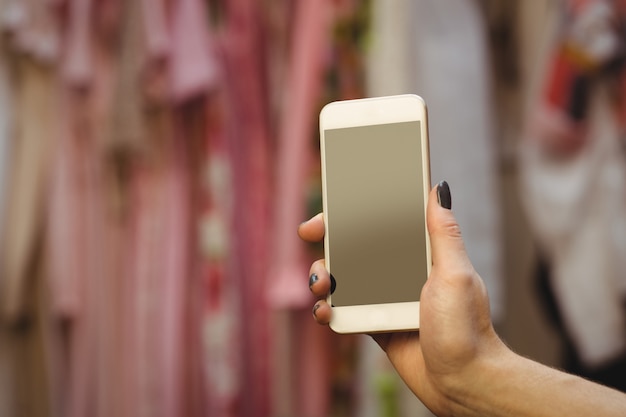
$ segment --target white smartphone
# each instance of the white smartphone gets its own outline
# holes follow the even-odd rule
[[[331,328],[337,333],[367,333],[415,330],[419,328],[419,296],[431,269],[431,253],[425,215],[430,183],[429,148],[426,104],[416,95],[393,96],[333,102],[325,106],[320,113],[320,135],[322,174],[323,208],[325,227],[324,243],[326,267],[335,281],[335,288],[327,299],[332,308]]]

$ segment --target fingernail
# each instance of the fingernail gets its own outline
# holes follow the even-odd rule
[[[439,183],[437,187],[437,192],[438,202],[440,206],[447,209],[451,209],[451,196],[450,189],[448,183],[444,180]]]
[[[309,282],[309,288],[310,288],[317,282],[319,278],[318,278],[317,274],[313,273],[310,277]]]
[[[313,316],[315,317],[316,315],[316,311],[319,309],[320,305],[319,303],[316,303],[313,308],[312,311]]]

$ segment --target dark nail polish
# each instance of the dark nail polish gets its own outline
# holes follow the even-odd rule
[[[319,278],[318,278],[317,274],[313,273],[310,277],[309,282],[309,288],[310,288],[317,282]]]
[[[449,186],[446,181],[441,181],[437,187],[437,192],[438,202],[440,206],[447,209],[451,209],[452,202],[451,199],[451,194]]]
[[[330,276],[331,284],[330,293],[331,295],[334,294],[336,287],[336,281],[333,275],[331,273]]]
[[[313,308],[312,311],[313,316],[316,316],[316,311],[319,309],[320,305],[319,303],[316,303]]]

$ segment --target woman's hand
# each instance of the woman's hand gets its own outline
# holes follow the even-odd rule
[[[463,396],[485,362],[510,352],[499,339],[492,326],[486,289],[467,256],[459,227],[450,208],[450,193],[447,183],[442,182],[430,192],[427,213],[427,222],[431,241],[433,264],[430,276],[422,290],[420,300],[420,332],[377,334],[373,336],[386,353],[400,375],[413,392],[432,410],[439,415],[451,414],[460,403],[455,400],[457,396]],[[322,258],[312,264],[309,284],[311,291],[319,299],[313,309],[314,318],[321,324],[326,324],[330,321],[332,310],[325,300],[330,290],[331,283]],[[298,232],[301,238],[308,241],[321,241],[324,234],[323,216],[319,214],[300,226]]]

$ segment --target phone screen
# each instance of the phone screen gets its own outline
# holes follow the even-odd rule
[[[421,130],[419,121],[405,122],[325,130],[326,210],[330,267],[330,272],[336,280],[336,288],[331,297],[334,307],[360,305],[419,301],[420,291],[427,278],[427,266],[422,157]]]

